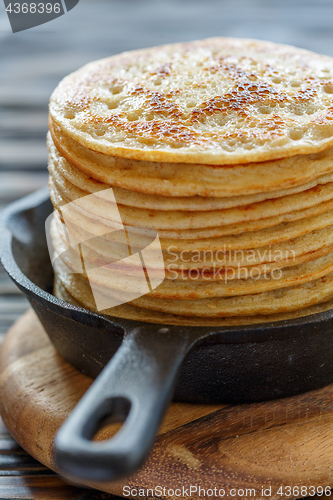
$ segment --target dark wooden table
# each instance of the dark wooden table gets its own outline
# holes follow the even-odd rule
[[[3,4],[0,2],[0,209],[12,201],[45,185],[47,181],[45,136],[47,129],[47,104],[49,96],[59,80],[88,61],[114,54],[120,51],[172,42],[189,40],[219,35],[257,38],[292,44],[333,56],[333,0],[114,0],[81,0],[77,7],[64,16],[50,23],[25,32],[12,34]],[[0,421],[0,499],[97,499],[112,498],[107,494],[83,490],[67,485],[57,476],[30,457],[14,442]],[[0,267],[0,342],[10,326],[28,307],[28,303]]]

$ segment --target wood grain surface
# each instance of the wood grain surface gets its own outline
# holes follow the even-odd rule
[[[247,498],[246,490],[251,492],[251,498],[262,498],[262,488],[271,491],[270,499],[289,497],[287,487],[295,488],[315,486],[329,487],[333,486],[333,384],[325,388],[290,398],[255,404],[232,406],[193,405],[174,402],[170,407],[158,434],[153,450],[142,468],[132,476],[120,481],[99,486],[105,492],[122,496],[125,486],[138,491],[156,491],[157,487],[165,488],[167,493],[161,495],[161,499],[173,497],[167,491],[180,489],[179,499],[188,498],[182,491],[182,487],[199,486],[206,491],[216,488],[237,499]],[[30,310],[12,327],[3,344],[0,354],[0,412],[8,429],[26,451],[46,466],[57,471],[53,455],[53,439],[57,430],[93,381],[74,369],[57,354],[34,313]],[[113,423],[99,433],[98,440],[106,439],[113,435],[119,427]],[[61,489],[60,479],[53,476],[54,485]],[[201,495],[192,490],[191,499],[199,499]],[[285,496],[277,494],[280,487],[286,492]],[[94,483],[86,483],[90,487],[98,486]],[[218,494],[212,494],[210,498],[219,498]]]
[[[66,15],[50,23],[25,32],[12,34],[4,8],[4,2],[0,3],[0,210],[12,201],[45,185],[47,179],[45,138],[47,127],[47,105],[50,94],[60,79],[86,62],[127,50],[167,43],[219,35],[257,38],[292,44],[333,56],[333,0],[217,0],[93,0],[80,0],[78,6]],[[0,422],[0,499],[70,499],[108,498],[107,493],[98,493],[67,486],[53,473],[27,455],[14,441]],[[0,265],[0,344],[9,327],[28,308],[28,303],[7,276]]]

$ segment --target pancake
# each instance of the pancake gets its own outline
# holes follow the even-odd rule
[[[252,231],[238,236],[230,235],[224,238],[220,238],[208,239],[198,242],[199,240],[182,242],[182,247],[178,239],[161,239],[162,248],[172,247],[175,251],[190,251],[192,246],[195,251],[207,249],[216,250],[226,245],[230,249],[237,249],[252,248],[258,246],[263,246],[266,244],[270,244],[296,237],[300,235],[311,231],[311,228],[318,228],[325,227],[333,223],[333,211],[328,211],[322,216],[307,219],[303,221],[281,224],[280,227],[274,227],[267,230],[258,231],[254,234]],[[76,186],[71,186],[71,183],[56,170],[55,170],[52,162],[49,164],[50,178],[52,182],[52,188],[56,185],[58,196],[69,195],[72,201],[92,193],[99,193],[101,190],[90,191],[86,192]],[[124,201],[126,202],[128,196],[124,194]],[[116,193],[114,193],[116,200],[119,205]]]
[[[302,154],[316,153],[333,146],[333,83],[333,60],[329,57],[289,46],[254,40],[223,38],[213,38],[207,40],[170,45],[129,52],[91,63],[62,80],[52,95],[50,101],[50,116],[63,130],[85,147],[105,154],[140,160],[170,162],[207,163],[219,165],[272,160]]]
[[[320,184],[333,183],[333,173],[329,173],[318,177],[307,183],[289,188],[275,191],[270,191],[248,195],[228,197],[210,197],[194,196],[190,197],[160,196],[131,191],[121,188],[113,187],[113,192],[115,196],[117,203],[140,208],[146,208],[154,210],[168,210],[207,211],[223,209],[248,205],[269,199],[274,199],[305,191]],[[60,183],[65,179],[71,184],[89,194],[95,193],[110,188],[110,186],[91,177],[69,163],[59,152],[56,148],[50,136],[48,141],[49,155],[48,169],[52,177]]]
[[[130,294],[127,290],[119,291],[115,291],[108,287],[101,287],[98,285],[94,285],[97,290],[104,292],[107,297],[114,298],[118,301],[128,302],[137,306],[162,312],[187,316],[212,317],[221,317],[244,316],[274,314],[295,311],[315,304],[333,299],[333,272],[313,281],[301,285],[255,294],[232,297],[220,297],[192,300],[169,300],[161,299],[144,295],[133,300],[129,300]],[[79,275],[82,280],[85,279]]]
[[[148,194],[175,197],[183,196],[224,197],[236,196],[267,192],[301,185],[315,179],[319,176],[333,172],[333,147],[316,154],[303,155],[271,161],[233,165],[207,165],[129,160],[125,158],[101,154],[84,147],[64,133],[51,119],[49,125],[53,141],[58,151],[72,165],[94,179],[111,186]]]
[[[288,234],[289,228],[299,228],[300,233],[291,233],[290,238],[309,232],[317,227],[321,228],[330,225],[330,215],[333,208],[333,199],[307,209],[298,211],[291,214],[264,219],[257,221],[218,226],[213,228],[172,231],[173,230],[159,230],[160,241],[163,248],[173,247],[175,251],[183,251],[187,249],[215,249],[220,249],[219,238],[227,235],[232,249],[232,238],[239,235],[245,239],[252,234],[252,241],[262,236],[268,230],[273,238],[272,243],[285,240],[284,234]],[[77,225],[84,227],[93,234],[104,226],[109,226],[111,230],[120,228],[118,223],[114,223],[103,217],[96,218],[78,206],[79,217],[76,221]],[[135,246],[144,246],[146,237],[151,236],[152,230],[133,226],[126,226],[129,237]],[[59,210],[65,201],[53,190],[53,180],[50,193],[55,208]],[[75,210],[72,214],[74,223]],[[271,244],[268,240],[265,244]],[[112,233],[112,238],[116,237]],[[263,245],[253,245],[254,247]],[[245,244],[242,248],[246,248]]]
[[[261,277],[254,273],[254,279],[227,279],[198,281],[194,279],[185,281],[165,279],[159,286],[145,295],[162,299],[171,300],[201,299],[215,297],[224,297],[254,294],[266,291],[274,290],[308,282],[319,278],[333,272],[333,245],[331,245],[329,254],[306,263],[284,268],[278,272],[264,273]],[[127,289],[146,289],[146,277],[141,274],[137,274],[128,266],[110,267],[111,259],[101,268],[102,259],[94,252],[86,247],[79,252],[76,248],[67,251],[67,245],[59,238],[56,226],[53,227],[53,235],[56,251],[65,265],[68,272],[80,272],[88,280],[87,270],[94,270],[93,274],[89,274],[89,281],[109,289],[123,291]],[[85,270],[81,271],[81,255],[84,255]]]
[[[189,252],[198,251],[202,252],[210,250],[216,251],[222,248],[229,250],[234,250],[255,248],[275,244],[302,236],[314,230],[322,229],[333,224],[333,210],[329,210],[323,214],[314,217],[310,217],[297,221],[287,222],[265,229],[254,231],[246,231],[239,234],[235,233],[230,235],[220,237],[203,239],[189,240],[160,238],[160,242],[162,249],[170,249],[175,252]],[[131,234],[129,239],[133,239],[133,246],[143,246],[139,238],[135,239]],[[105,239],[109,236],[105,234]]]
[[[223,318],[191,317],[164,313],[135,306],[131,304],[124,304],[102,311],[106,316],[117,317],[154,323],[189,326],[218,326],[222,327],[237,326],[252,324],[269,323],[294,319],[323,312],[333,308],[333,299],[313,306],[296,311],[269,315],[245,316],[239,316]],[[63,276],[56,273],[55,284],[55,292],[56,296],[68,302],[91,310],[96,312],[96,306],[88,281],[84,282],[78,275],[66,275],[64,281],[62,281]]]
[[[316,205],[333,200],[333,183],[328,183],[313,188],[304,192],[272,200],[267,200],[251,205],[221,210],[197,212],[157,210],[151,210],[110,203],[101,196],[87,197],[84,202],[87,211],[98,217],[102,217],[112,222],[117,221],[120,213],[121,221],[126,225],[158,230],[170,230],[175,229],[182,230],[207,228],[222,225],[238,224],[244,222],[258,221],[263,219],[281,216],[286,220],[292,220],[293,213],[312,208],[316,209]],[[86,197],[88,193],[74,186],[63,178],[60,182],[51,175],[50,180],[50,188],[62,205]]]
[[[283,259],[266,263],[259,263],[255,265],[230,265],[226,267],[220,264],[201,266],[196,265],[180,267],[173,264],[164,266],[165,281],[152,295],[160,296],[162,293],[164,298],[186,298],[185,294],[189,294],[190,298],[200,298],[196,295],[204,292],[205,296],[225,296],[224,290],[236,290],[225,293],[242,295],[246,289],[246,293],[257,293],[259,286],[269,289],[276,289],[282,287],[276,280],[288,283],[295,279],[298,283],[309,281],[316,275],[321,276],[328,273],[329,259],[321,259],[333,252],[333,244],[317,251],[308,252],[298,256],[288,255]],[[53,244],[60,261],[66,264],[68,272],[79,273],[87,277],[86,271],[94,269],[94,275],[89,274],[89,280],[114,289],[118,288],[118,284],[123,284],[124,288],[137,284],[139,277],[146,285],[146,280],[142,273],[142,266],[120,262],[120,259],[127,258],[130,254],[125,245],[119,245],[110,252],[104,255],[95,250],[86,242],[78,248],[69,247],[55,219],[52,229]],[[157,261],[150,253],[148,270],[150,279],[159,278],[161,274],[161,266],[156,266]],[[228,288],[223,285],[230,282]],[[81,266],[83,260],[85,269]],[[309,266],[304,265],[310,262]],[[109,268],[112,263],[112,269]]]
[[[280,264],[280,266],[294,265],[299,262],[304,262],[303,258],[309,255],[309,261],[319,256],[326,255],[333,244],[333,226],[329,226],[320,230],[316,230],[300,237],[284,242],[272,245],[250,249],[231,251],[226,248],[216,252],[208,251],[200,253],[196,252],[178,254],[171,250],[163,251],[163,256],[165,269],[181,270],[208,269],[248,267],[271,263]],[[127,247],[127,241],[123,240],[116,244],[102,236],[94,237],[89,233],[75,224],[71,224],[70,231],[77,242],[84,242],[85,247],[96,253],[95,261],[112,262],[142,250],[144,248],[126,248],[126,255],[122,253],[122,246],[125,242]],[[158,250],[153,248],[145,253],[151,263],[150,267],[159,269]],[[63,230],[56,224],[54,233],[62,234]]]
[[[225,248],[231,250],[254,248],[273,244],[292,239],[310,232],[316,229],[321,229],[333,224],[333,210],[329,210],[321,214],[316,216],[285,223],[255,231],[242,231],[248,228],[243,224],[239,224],[240,231],[236,225],[232,225],[233,230],[233,234],[220,237],[214,237],[202,239],[198,238],[184,239],[160,238],[159,245],[165,250],[170,250],[176,252],[204,251],[208,250],[215,251]],[[77,220],[77,224],[93,236],[94,235],[101,234],[103,225],[101,218],[91,220],[91,215],[84,211],[80,210],[80,220]],[[131,246],[142,248],[152,243],[152,239],[149,235],[149,230],[143,230],[134,232],[130,226],[126,226],[129,240]],[[109,233],[112,229],[112,224],[109,230],[108,228],[104,237],[116,242],[119,232],[115,231]],[[224,231],[228,226],[223,226]],[[51,177],[53,181],[52,173]]]

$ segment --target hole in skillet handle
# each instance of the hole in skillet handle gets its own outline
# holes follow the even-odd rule
[[[83,397],[58,432],[55,439],[55,462],[62,473],[76,480],[111,481],[130,474],[140,467],[151,450],[157,431],[172,397],[179,370],[186,355],[196,342],[210,334],[200,329],[195,330],[172,326],[166,329],[160,325],[144,323],[138,327],[139,322],[133,322],[135,326],[127,330],[122,344],[114,356]],[[104,422],[125,420],[119,431],[108,440],[96,442],[92,440]]]
[[[109,436],[111,432],[112,435],[116,434],[119,430],[121,426],[127,418],[131,408],[131,402],[126,398],[116,397],[105,401],[105,408],[101,408],[103,416],[98,424],[97,429],[93,429],[93,433],[85,437],[96,442],[100,442],[107,439],[104,436],[106,430]]]

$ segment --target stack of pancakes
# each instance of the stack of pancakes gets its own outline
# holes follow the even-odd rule
[[[67,301],[114,316],[170,324],[211,325],[235,325],[281,320],[313,314],[333,307],[333,59],[289,46],[250,40],[217,38],[190,43],[171,45],[126,53],[90,64],[65,78],[53,93],[50,102],[49,164],[51,197],[55,210],[51,233],[56,254],[55,267],[56,275],[55,294]]]

